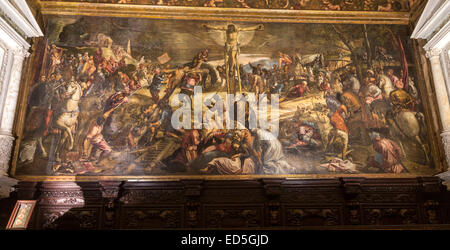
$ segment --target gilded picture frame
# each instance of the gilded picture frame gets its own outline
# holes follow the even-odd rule
[[[192,20],[210,22],[229,22],[270,24],[274,23],[295,24],[331,24],[386,25],[398,25],[406,27],[410,24],[410,14],[406,12],[347,11],[295,10],[281,10],[198,7],[134,5],[123,4],[83,3],[46,1],[38,3],[44,20],[57,16],[62,17],[78,16],[97,17],[132,18],[156,20]],[[11,173],[16,178],[23,181],[85,181],[108,180],[130,180],[139,181],[152,180],[159,181],[189,179],[240,179],[275,178],[331,178],[360,176],[371,178],[402,178],[422,176],[424,174],[410,173],[364,173],[350,174],[346,173],[308,174],[276,174],[272,175],[262,174],[230,175],[197,175],[193,174],[187,175],[154,175],[148,174],[138,175],[30,175],[16,174],[20,146],[26,121],[27,98],[30,93],[30,85],[33,80],[30,74],[23,77],[17,115],[15,125],[15,132],[18,138],[14,150]],[[423,98],[432,89],[429,85],[430,77],[425,73],[426,65],[421,57],[421,52],[416,43],[413,43],[412,55],[417,76],[419,82],[428,82],[428,84],[417,84],[422,95],[423,107],[428,131],[436,131],[436,123],[431,121],[437,117],[432,108],[432,103],[436,101],[431,98]],[[445,170],[443,155],[439,148],[443,147],[435,139],[436,135],[430,135],[428,139],[430,154],[435,160],[432,166],[434,174]],[[26,72],[33,72],[33,65],[41,60],[38,56],[33,55],[28,61],[26,67]],[[39,52],[39,43],[43,38],[39,38],[32,48]]]

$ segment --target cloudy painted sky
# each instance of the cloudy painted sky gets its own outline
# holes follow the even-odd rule
[[[125,47],[130,39],[133,57],[138,58],[144,56],[153,60],[157,57],[167,52],[172,59],[172,63],[184,63],[192,60],[195,54],[206,48],[209,50],[209,59],[213,61],[223,59],[223,49],[225,38],[225,31],[208,31],[201,27],[206,21],[167,20],[118,18],[88,17],[81,18],[55,17],[49,20],[49,40],[58,43],[58,36],[65,25],[76,23],[76,27],[83,26],[86,30],[87,36],[93,38],[99,33],[103,33],[111,37],[115,44]],[[241,46],[241,54],[256,58],[275,58],[278,51],[290,53],[295,51],[301,54],[323,53],[328,54],[338,54],[339,46],[346,47],[331,35],[330,25],[324,24],[296,24],[274,23],[264,23],[265,31],[257,31],[241,32],[239,39]],[[245,27],[259,24],[257,23],[244,23],[234,22],[239,27]],[[209,22],[207,24],[224,27],[229,23],[223,22]],[[352,25],[348,30],[360,30],[360,25]],[[83,46],[82,42],[76,42],[74,38],[72,46]],[[324,30],[324,32],[318,34],[316,30]]]

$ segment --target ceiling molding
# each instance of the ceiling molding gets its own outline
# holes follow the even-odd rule
[[[40,2],[42,15],[77,16],[75,15],[88,16],[119,17],[140,18],[153,18],[191,20],[235,21],[266,22],[309,23],[337,23],[366,24],[409,24],[409,12],[388,12],[366,11],[329,11],[307,10],[292,10],[258,9],[226,8],[200,7],[161,6],[118,4],[90,3],[68,2]]]
[[[410,38],[421,39],[429,39],[437,29],[441,26],[443,22],[447,21],[450,15],[450,1],[434,0],[436,1],[429,1],[426,6]]]
[[[10,49],[14,49],[18,47],[22,47],[26,49],[30,48],[30,44],[15,30],[10,26],[8,22],[7,22],[2,18],[0,18],[0,40],[3,41],[6,46]]]
[[[2,0],[0,3],[0,8],[8,18],[10,18],[13,23],[23,32],[26,37],[33,37],[44,36],[40,28],[34,19],[28,6],[23,0],[14,0],[14,1],[20,9],[19,11],[10,1],[6,0]],[[30,23],[29,19],[33,19],[34,21]]]
[[[424,48],[425,50],[434,49],[444,49],[450,42],[450,19],[440,30],[429,39],[427,44],[425,44]]]
[[[33,27],[37,32],[38,37],[39,36],[43,36],[43,34],[40,27],[37,22],[30,8],[25,0],[12,0],[20,9],[28,21]]]

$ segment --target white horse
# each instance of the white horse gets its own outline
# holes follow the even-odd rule
[[[62,94],[68,97],[66,101],[62,106],[60,115],[55,119],[54,126],[62,130],[62,137],[58,140],[57,145],[55,149],[56,160],[60,162],[59,154],[62,147],[65,143],[67,137],[69,137],[70,143],[67,150],[72,150],[74,145],[74,137],[72,131],[73,128],[77,123],[79,112],[79,102],[82,95],[82,90],[80,84],[74,81],[71,81],[68,86],[66,92]]]
[[[403,155],[405,156],[405,153],[402,141],[402,138],[409,139],[413,141],[419,145],[424,153],[426,162],[429,163],[429,156],[425,144],[421,141],[420,135],[421,129],[426,129],[424,128],[423,119],[424,119],[423,114],[419,112],[407,111],[401,111],[394,117],[394,121],[392,122],[391,127],[394,137],[396,137],[402,150]]]

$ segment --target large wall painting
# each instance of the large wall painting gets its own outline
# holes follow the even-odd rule
[[[15,176],[202,176],[260,175],[405,174],[427,175],[434,171],[426,129],[420,90],[408,37],[408,27],[391,25],[255,23],[96,17],[52,17],[47,18],[46,46],[37,81],[30,85],[23,135],[17,156]],[[271,129],[249,127],[252,112],[249,103],[239,115],[245,119],[240,124],[235,115],[221,119],[217,112],[224,109],[216,97],[226,98],[227,94],[256,95],[256,104],[266,102],[272,113],[268,119],[279,124],[276,137]],[[193,106],[200,105],[200,112],[188,110],[190,129],[175,127],[171,120],[180,110],[181,92]],[[200,126],[209,116],[212,126]],[[240,127],[225,128],[226,122]],[[269,98],[258,98],[260,93],[266,93]],[[203,93],[193,92],[200,87]],[[278,100],[278,107],[270,106]],[[238,113],[237,106],[229,106]]]

